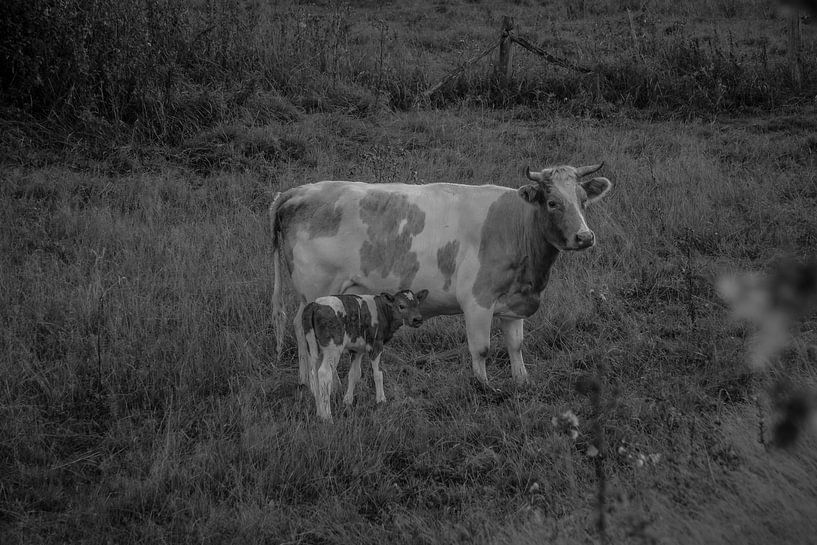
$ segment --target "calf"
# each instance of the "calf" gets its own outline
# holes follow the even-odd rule
[[[406,324],[417,328],[423,321],[418,305],[428,296],[428,290],[423,290],[415,294],[410,290],[402,290],[393,295],[386,293],[378,295],[338,295],[321,297],[306,306],[302,315],[302,321],[309,361],[308,366],[310,387],[315,397],[319,417],[331,421],[330,403],[333,381],[341,355],[347,350],[355,353],[349,372],[347,391],[343,399],[346,405],[352,405],[355,386],[361,375],[361,360],[364,353],[368,354],[371,360],[376,390],[376,402],[384,402],[383,375],[379,368],[384,343],[388,342],[401,325]]]

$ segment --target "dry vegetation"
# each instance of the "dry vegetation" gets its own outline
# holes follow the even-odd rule
[[[597,467],[605,474],[607,532],[614,543],[810,543],[817,530],[817,442],[812,431],[789,449],[762,446],[776,417],[764,382],[816,386],[815,314],[798,321],[792,342],[761,378],[744,364],[750,328],[731,322],[714,282],[726,270],[767,270],[783,256],[806,257],[817,242],[817,124],[814,25],[804,24],[805,80],[799,89],[785,75],[784,21],[764,2],[630,2],[643,62],[634,49],[627,14],[620,2],[465,2],[266,4],[236,1],[115,3],[97,0],[91,10],[76,2],[5,2],[0,44],[6,62],[2,75],[0,213],[0,542],[7,543],[109,542],[436,543],[596,543]],[[528,323],[525,354],[533,385],[516,390],[498,331],[488,373],[499,394],[475,389],[467,359],[443,362],[432,355],[464,344],[462,318],[435,318],[416,331],[400,330],[383,363],[388,403],[375,407],[373,385],[363,380],[355,407],[329,427],[317,422],[312,396],[298,387],[293,340],[281,361],[275,361],[270,308],[271,266],[265,211],[275,191],[317,179],[521,184],[524,164],[587,163],[603,160],[616,190],[587,215],[600,243],[591,251],[563,256],[556,265],[544,308]],[[514,15],[524,36],[558,55],[595,68],[601,78],[576,75],[517,51],[513,83],[502,88],[483,62],[416,107],[419,93],[495,37],[502,14]],[[601,460],[588,456],[595,408],[582,383],[602,370],[601,419],[607,447]],[[552,428],[551,418],[570,409],[580,418],[576,441]],[[422,367],[408,363],[432,353]]]

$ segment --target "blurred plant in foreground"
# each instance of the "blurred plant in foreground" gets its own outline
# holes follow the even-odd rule
[[[791,325],[817,305],[817,260],[800,263],[789,259],[780,262],[769,274],[746,273],[723,276],[718,282],[718,292],[731,308],[734,319],[749,321],[757,330],[750,341],[747,362],[753,373],[764,373],[768,371],[774,359],[789,343]],[[781,416],[774,428],[774,444],[783,447],[792,445],[809,422],[817,430],[817,420],[815,416],[815,392],[803,388],[794,389],[787,380],[777,384],[772,395],[776,407]]]
[[[552,427],[559,432],[568,436],[575,441],[579,435],[579,421],[575,414],[570,410],[569,410],[557,416],[554,416],[551,421]]]

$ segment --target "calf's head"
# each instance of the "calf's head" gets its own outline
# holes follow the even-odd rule
[[[602,164],[574,168],[570,166],[547,168],[537,172],[532,172],[526,168],[527,178],[535,183],[518,188],[519,195],[527,202],[538,207],[545,219],[545,237],[549,243],[561,250],[581,250],[591,247],[595,242],[594,233],[588,228],[584,215],[586,205],[601,199],[613,186],[607,178],[597,177],[582,182],[581,178],[602,169]]]
[[[423,321],[419,308],[420,303],[428,296],[428,290],[425,289],[415,293],[410,290],[403,290],[399,291],[393,295],[385,292],[381,294],[386,300],[390,304],[393,318],[399,325],[406,324],[415,327],[419,327]]]

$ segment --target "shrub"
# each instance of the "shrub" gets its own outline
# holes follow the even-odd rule
[[[379,18],[364,19],[347,4],[335,2],[325,6],[278,6],[235,0],[139,0],[131,3],[112,0],[7,0],[0,4],[0,97],[5,114],[15,110],[53,123],[58,129],[109,145],[147,141],[176,145],[200,131],[242,118],[248,125],[297,119],[302,111],[336,111],[359,116],[372,115],[384,107],[403,110],[415,106],[425,90],[457,62],[425,58],[410,34],[398,35],[389,22]],[[682,34],[683,25],[674,24],[657,33],[655,20],[641,14],[637,18],[646,30],[640,36],[642,58],[635,59],[627,32],[583,53],[594,74],[581,74],[543,63],[539,58],[525,62],[509,86],[496,81],[483,60],[434,93],[430,102],[438,107],[466,102],[495,108],[521,104],[603,114],[615,106],[648,108],[671,115],[697,115],[776,105],[812,95],[816,65],[812,55],[804,54],[804,87],[793,86],[782,65],[759,59],[735,52],[734,42],[725,47],[716,38],[706,45]],[[734,11],[734,2],[721,2],[721,9]],[[516,59],[531,59],[521,49]],[[577,13],[585,13],[584,3],[578,3]]]

